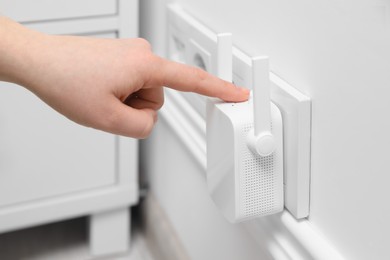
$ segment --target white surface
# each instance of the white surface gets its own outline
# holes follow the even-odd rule
[[[165,95],[166,103],[159,113],[168,123],[169,128],[184,142],[184,148],[188,150],[194,157],[196,162],[204,174],[206,173],[206,125],[205,121],[197,112],[183,95],[184,94],[166,88]],[[191,120],[188,119],[190,115]]]
[[[247,144],[248,133],[253,127],[253,105],[251,101],[236,103],[224,103],[219,101],[207,103],[207,184],[209,192],[214,202],[230,222],[238,222],[281,212],[284,206],[283,201],[283,144],[282,140],[283,134],[282,118],[279,110],[274,104],[270,109],[273,127],[272,132],[276,140],[274,153],[269,156],[260,156],[251,152]]]
[[[25,23],[24,25],[32,29],[42,31],[46,33],[53,34],[70,34],[74,35],[95,34],[99,34],[107,32],[112,32],[119,33],[118,29],[118,24],[120,21],[119,17],[115,16],[111,16],[107,17],[95,18],[97,17],[83,19],[65,20],[59,20],[57,21],[45,22]]]
[[[130,222],[131,220],[128,208],[123,208],[121,209],[113,210],[106,212],[99,212],[91,215],[89,219],[89,236],[90,250],[92,255],[105,255],[115,253],[127,252],[130,239],[129,235],[130,229]]]
[[[117,13],[118,9],[117,5],[118,1],[114,0],[65,0],[67,1],[59,0],[36,0],[32,1],[26,0],[2,0],[0,3],[0,9],[3,14],[19,22],[26,22],[50,20],[61,19],[77,18],[90,16],[107,15],[113,15]]]
[[[390,110],[389,96],[390,38],[389,2],[380,0],[368,1],[364,0],[326,1],[259,1],[245,0],[239,1],[177,0],[195,16],[215,31],[231,31],[234,36],[234,44],[250,54],[266,54],[272,57],[271,71],[312,99],[312,148],[310,206],[309,223],[330,242],[347,259],[388,259],[390,204],[386,202],[390,195],[388,187],[390,166],[388,162],[388,147],[390,143],[390,122],[387,115]],[[163,8],[164,0],[142,0],[143,5],[149,7],[142,12],[153,12],[153,16],[148,15],[148,30],[143,33],[151,40],[156,52],[164,56],[165,23]],[[160,191],[158,196],[174,221],[178,218],[180,209],[169,202],[172,187],[177,185],[175,178],[169,178],[155,167],[151,172],[155,189]],[[194,205],[207,205],[200,197],[201,184],[192,189],[178,190],[176,194],[190,193]],[[169,174],[193,180],[197,171],[188,167],[179,169],[171,168]],[[177,225],[184,239],[199,233],[182,225]],[[196,222],[206,221],[213,210],[202,208],[202,214],[196,214]],[[222,232],[220,227],[209,225],[208,236],[216,236]],[[162,129],[158,138],[166,139],[169,134],[167,129]],[[187,238],[187,246],[196,247],[196,242]],[[247,247],[236,244],[232,246],[239,252]],[[153,149],[162,144],[153,139]],[[377,151],[367,156],[366,150]],[[165,152],[162,161],[169,157]],[[180,152],[170,151],[177,156]]]
[[[82,127],[70,121],[50,108],[30,92],[21,87],[5,83],[0,83],[1,88],[0,103],[0,120],[2,127],[0,127],[0,207],[8,205],[30,201],[104,186],[114,185],[117,181],[115,165],[116,142],[114,136],[89,128]]]
[[[269,68],[269,61],[268,57],[251,57],[252,79],[252,96],[249,98],[253,105],[253,128],[248,135],[247,142],[250,149],[255,153],[263,157],[271,155],[276,150],[276,143],[275,139],[282,138],[282,136],[279,137],[273,136],[271,129],[271,110],[270,91]],[[277,140],[277,142],[281,142],[281,140]],[[283,150],[281,150],[282,154]]]
[[[117,181],[115,175],[115,158],[116,144],[115,137],[96,130],[81,127],[65,118],[50,108],[31,93],[22,88],[6,83],[0,83],[3,85],[0,97],[0,118],[4,125],[0,131],[0,154],[3,162],[0,167],[0,194],[0,206],[29,201],[45,197],[64,194],[76,191],[104,186],[112,185]],[[35,28],[49,32],[60,32],[58,24],[50,23],[44,27],[34,24]],[[94,36],[115,38],[115,33],[96,34]],[[75,28],[69,22],[66,28]],[[13,102],[18,99],[23,105]],[[85,178],[80,180],[80,174]],[[91,146],[95,152],[91,153]],[[89,28],[83,28],[85,32]],[[26,132],[26,124],[29,130]]]
[[[295,217],[285,210],[283,213],[271,218],[265,218],[260,221],[246,222],[244,227],[258,243],[258,247],[262,248],[271,255],[271,259],[284,260],[306,259],[309,260],[342,260],[344,259],[332,244],[317,230],[311,225],[309,221],[296,221]]]
[[[251,59],[252,69],[252,90],[253,98],[252,96],[253,107],[254,135],[259,135],[271,132],[271,115],[270,106],[271,108],[270,94],[269,65],[269,57],[255,57]]]
[[[0,120],[4,126],[0,130],[0,157],[2,162],[0,166],[0,207],[13,204],[80,191],[87,189],[113,185],[117,182],[116,161],[118,143],[115,136],[89,128],[81,127],[50,108],[30,92],[12,84],[2,82],[2,92],[0,96]],[[96,37],[115,37],[115,34],[95,34]]]
[[[69,194],[65,196],[60,196],[22,203],[0,208],[0,218],[1,222],[0,229],[0,233],[10,231],[60,220],[92,214],[101,211],[125,207],[138,203],[138,184],[134,182],[128,185],[125,185],[102,188]]]
[[[119,21],[119,38],[131,38],[138,37],[139,35],[139,0],[116,0],[118,1],[119,11],[118,15]]]

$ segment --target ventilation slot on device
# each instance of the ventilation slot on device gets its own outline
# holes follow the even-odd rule
[[[248,148],[244,141],[242,144],[243,165],[245,170],[240,181],[243,189],[241,189],[243,201],[243,218],[252,218],[257,216],[266,215],[275,210],[274,206],[275,202],[274,189],[276,180],[274,172],[274,164],[277,159],[277,155],[273,154],[263,157],[252,153]],[[243,127],[242,133],[243,133],[242,139],[246,140],[248,132],[253,128],[253,124],[248,124]],[[272,123],[271,128],[272,130]]]

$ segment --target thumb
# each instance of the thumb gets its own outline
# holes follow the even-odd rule
[[[157,113],[155,110],[148,108],[136,109],[128,106],[120,102],[115,102],[114,108],[115,114],[109,122],[107,131],[116,134],[136,138],[143,139],[149,136],[157,119]]]

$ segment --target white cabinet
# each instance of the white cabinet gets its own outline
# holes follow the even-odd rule
[[[117,137],[89,128],[81,127],[62,116],[42,102],[34,95],[22,88],[3,83],[0,98],[0,118],[2,127],[0,129],[0,207],[76,192],[88,189],[92,189],[116,184],[116,155]]]
[[[3,14],[12,18],[20,22],[28,22],[52,20],[75,18],[80,17],[84,18],[86,17],[108,15],[115,15],[118,10],[118,0],[81,0],[83,1],[75,0],[36,0],[32,1],[24,0],[2,0],[0,4],[0,9],[3,10]]]
[[[90,228],[90,241],[93,254],[104,254],[126,250],[128,245],[129,206],[138,202],[137,151],[137,140],[120,137],[90,128],[83,127],[72,122],[56,112],[37,98],[34,94],[8,83],[0,82],[0,232],[4,232],[82,215],[91,215]],[[99,37],[136,37],[138,29],[138,2],[134,0],[115,0],[49,1],[7,0],[0,3],[2,13],[25,24],[30,27],[47,33],[89,35]]]

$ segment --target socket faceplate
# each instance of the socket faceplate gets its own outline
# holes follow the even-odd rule
[[[172,60],[202,68],[208,72],[225,80],[231,81],[232,61],[232,42],[230,33],[216,33],[205,26],[189,14],[179,5],[173,3],[167,6],[168,21],[168,58]],[[197,94],[189,93],[181,93],[186,99],[198,112],[205,119],[206,98]]]
[[[271,82],[271,100],[278,106],[282,113],[284,130],[284,164],[285,168],[284,172],[285,196],[285,207],[298,219],[304,218],[309,216],[310,193],[310,174],[311,142],[311,102],[310,98],[300,92],[271,72],[270,78]]]

